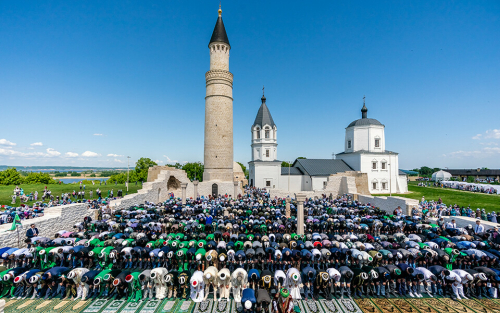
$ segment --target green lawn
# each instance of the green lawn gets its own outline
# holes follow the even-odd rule
[[[30,184],[20,185],[26,195],[32,192],[38,191],[38,199],[40,202],[46,185],[50,191],[51,189],[53,197],[59,196],[63,193],[72,193],[74,189],[76,192],[80,191],[78,183],[73,183],[69,184],[52,184],[48,185],[42,184]],[[86,199],[89,199],[89,191],[93,190],[93,198],[96,199],[97,197],[95,190],[99,188],[102,192],[102,197],[107,197],[108,193],[108,190],[113,190],[115,196],[117,195],[117,191],[121,189],[123,191],[123,195],[126,195],[126,189],[125,184],[120,184],[116,185],[112,184],[104,185],[99,185],[97,182],[94,186],[91,184],[86,184]],[[13,192],[15,186],[0,186],[0,205],[11,205]],[[142,188],[140,182],[136,187],[134,183],[129,183],[129,194],[136,193],[138,189]],[[20,206],[20,202],[19,196],[16,201],[16,206]],[[34,201],[27,203],[31,205]]]
[[[401,195],[397,194],[392,194],[395,196],[399,196],[418,200],[420,201],[424,195],[427,201],[433,200],[437,201],[440,197],[447,206],[456,204],[466,207],[470,205],[472,209],[483,208],[488,212],[493,212],[491,211],[500,212],[500,195],[491,195],[479,193],[475,193],[467,191],[463,191],[445,188],[433,187],[419,187],[417,182],[410,182],[408,186],[410,193]],[[387,194],[382,195],[387,197]]]

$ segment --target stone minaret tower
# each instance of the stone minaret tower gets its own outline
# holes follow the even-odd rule
[[[204,162],[204,170],[203,181],[209,181],[217,180],[220,181],[233,181],[233,105],[232,90],[233,76],[229,71],[229,59],[230,45],[221,16],[222,10],[219,8],[217,21],[210,41],[208,46],[210,51],[210,69],[206,74],[205,123]]]

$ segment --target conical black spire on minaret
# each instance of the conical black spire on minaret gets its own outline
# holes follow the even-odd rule
[[[223,22],[221,15],[222,11],[220,6],[218,11],[219,15],[212,35],[209,45],[214,42],[222,42],[228,44],[230,47],[230,45],[226,31]]]

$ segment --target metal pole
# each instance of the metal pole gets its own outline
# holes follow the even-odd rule
[[[391,168],[392,164],[391,157],[391,152],[389,155],[389,172],[390,178],[389,176],[390,192],[390,196],[392,196],[392,177]]]
[[[130,158],[131,157],[127,156],[128,161],[127,170],[127,194],[129,190],[129,186],[128,188],[129,184],[129,162]]]
[[[288,185],[288,193],[290,190],[290,169],[291,163],[289,162],[288,161],[289,165],[289,170]]]

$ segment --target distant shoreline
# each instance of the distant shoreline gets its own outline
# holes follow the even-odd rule
[[[74,179],[89,180],[95,180],[108,179],[111,177],[92,177],[74,176],[69,176],[65,177],[53,177],[54,180]]]

